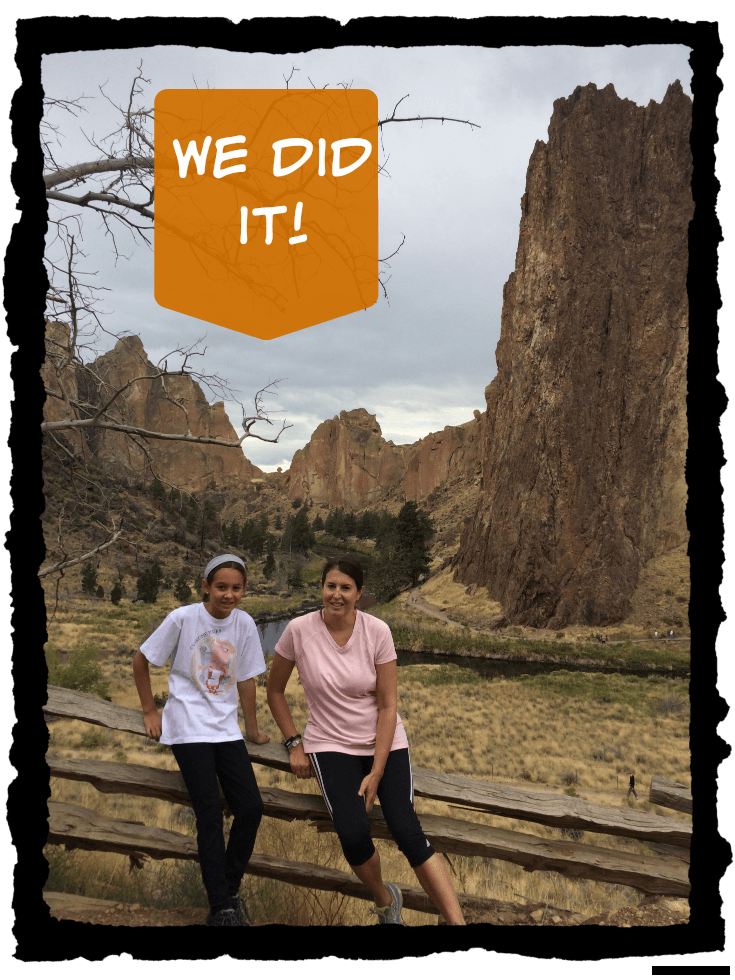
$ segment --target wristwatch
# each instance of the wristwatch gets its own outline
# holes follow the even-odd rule
[[[297,734],[292,736],[285,740],[284,744],[288,751],[302,743],[302,738],[301,734]]]

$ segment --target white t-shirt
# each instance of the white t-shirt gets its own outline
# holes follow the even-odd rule
[[[346,645],[342,648],[335,642],[324,623],[319,611],[292,620],[276,645],[275,652],[286,659],[295,661],[309,710],[309,718],[303,737],[305,753],[332,751],[356,755],[374,755],[378,713],[376,689],[377,683],[376,665],[397,659],[390,629],[383,621],[357,610],[353,632]],[[408,747],[408,741],[399,715],[391,750]]]
[[[242,739],[237,714],[237,683],[263,673],[266,668],[256,625],[250,615],[236,608],[224,619],[217,619],[208,613],[203,603],[196,603],[173,610],[140,648],[150,663],[161,667],[173,655],[169,680],[169,696],[163,711],[161,744],[177,744],[195,742],[223,742]]]

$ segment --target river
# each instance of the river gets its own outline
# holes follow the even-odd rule
[[[544,674],[559,670],[643,676],[653,674],[670,677],[686,675],[686,671],[657,670],[651,669],[635,670],[626,668],[550,663],[534,661],[498,660],[482,657],[470,657],[453,654],[418,653],[397,649],[398,666],[453,663],[470,669],[487,679],[498,677],[516,677],[523,674],[530,675]],[[257,624],[264,652],[273,654],[278,640],[283,633],[289,620]]]

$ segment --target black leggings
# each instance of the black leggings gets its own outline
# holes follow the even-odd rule
[[[370,859],[375,851],[370,833],[364,798],[358,795],[359,785],[372,768],[373,756],[350,755],[337,752],[311,753],[310,758],[325,801],[329,809],[346,859],[351,866],[359,867]],[[390,751],[377,793],[384,816],[394,840],[413,868],[422,864],[436,852],[423,834],[413,803],[413,785],[409,751],[405,748]]]
[[[247,864],[251,857],[263,811],[263,805],[244,740],[213,743],[208,742],[175,744],[171,747],[185,782],[196,817],[198,847],[202,876],[212,912],[231,906],[231,897],[237,894]],[[218,777],[229,808],[234,817],[226,850],[223,831],[223,815],[217,782]]]

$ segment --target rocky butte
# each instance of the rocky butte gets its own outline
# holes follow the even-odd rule
[[[685,462],[687,439],[687,230],[693,212],[690,145],[691,103],[678,82],[670,85],[662,102],[642,107],[618,97],[612,85],[578,87],[569,98],[556,100],[546,142],[536,142],[528,167],[515,268],[505,285],[500,339],[496,351],[497,375],[486,390],[487,414],[482,451],[482,485],[477,513],[463,534],[454,562],[456,580],[484,585],[514,623],[559,628],[573,622],[603,625],[626,617],[642,564],[687,541]]]
[[[295,453],[288,474],[288,493],[291,498],[299,497],[314,505],[325,504],[329,507],[355,511],[374,505],[382,505],[393,499],[422,501],[440,485],[451,479],[473,480],[479,473],[479,457],[483,417],[476,411],[474,419],[459,426],[447,426],[441,432],[431,433],[416,443],[398,446],[384,439],[376,417],[362,408],[345,411],[318,426],[307,445]]]
[[[117,389],[125,389],[113,405],[112,411],[116,420],[149,431],[185,434],[189,425],[191,434],[235,442],[238,438],[221,401],[210,405],[198,383],[188,375],[167,377],[165,389],[162,380],[131,380],[155,374],[155,368],[148,359],[140,339],[137,335],[121,336],[113,349],[98,357],[89,367],[104,385],[101,389],[89,385],[90,374],[62,356],[69,346],[69,327],[61,323],[47,323],[46,332],[47,355],[41,373],[47,388],[66,395],[64,399],[48,395],[43,411],[47,422],[76,416],[68,401],[82,400],[96,406]],[[88,429],[83,434],[65,429],[61,434],[77,450],[96,455],[100,461],[136,478],[151,481],[154,472],[165,482],[191,492],[201,492],[214,486],[239,485],[263,474],[244,455],[241,449],[178,441],[132,439],[127,435],[107,429]]]

